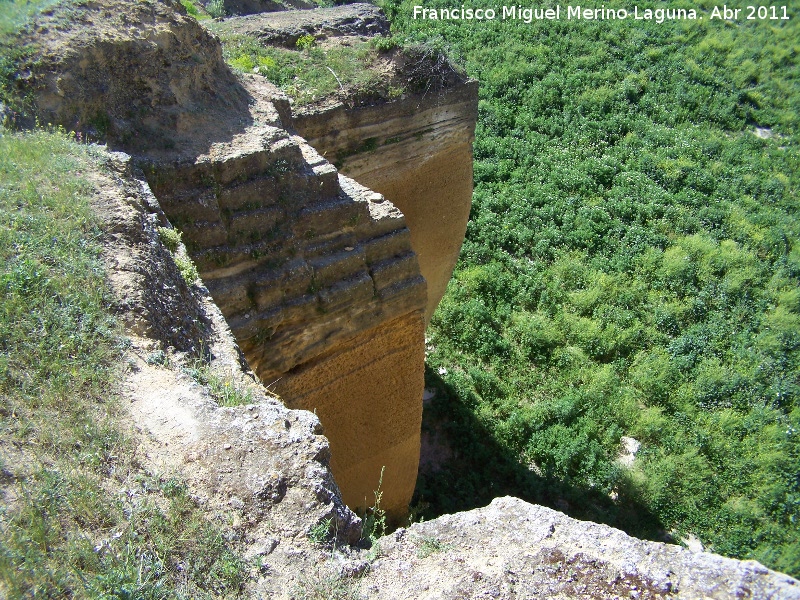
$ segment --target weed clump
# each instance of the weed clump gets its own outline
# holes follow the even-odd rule
[[[184,368],[185,372],[200,385],[206,386],[210,394],[221,406],[230,407],[252,404],[254,400],[253,392],[245,386],[237,383],[232,375],[228,376],[222,376],[206,363],[198,362],[191,366]]]
[[[227,15],[227,11],[225,7],[224,0],[210,0],[205,6],[206,12],[213,18],[222,18]]]
[[[170,227],[159,227],[157,232],[162,243],[170,252],[177,267],[184,281],[190,286],[194,285],[200,278],[199,273],[194,263],[188,255],[185,248],[182,244],[182,234],[177,230]]]

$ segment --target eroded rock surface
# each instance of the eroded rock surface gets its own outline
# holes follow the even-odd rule
[[[662,598],[717,599],[739,598],[778,599],[800,598],[800,581],[767,569],[755,561],[739,561],[708,553],[696,552],[677,546],[639,540],[611,527],[573,519],[559,512],[514,498],[496,498],[488,507],[446,516],[401,530],[381,541],[381,557],[372,563],[370,571],[361,584],[361,591],[370,598],[394,599],[431,598],[550,598],[609,598],[658,599]]]
[[[178,2],[170,0],[139,2],[119,0],[59,6],[40,18],[34,29],[23,34],[35,38],[37,52],[31,59],[27,76],[18,80],[24,91],[32,92],[40,122],[63,125],[67,129],[136,152],[174,151],[178,147],[189,145],[201,150],[211,141],[229,140],[248,118],[248,95],[224,63],[219,42],[186,13]]]
[[[427,294],[402,213],[384,197],[340,175],[303,140],[280,129],[280,121],[261,119],[227,144],[213,144],[208,153],[191,160],[161,161],[148,165],[148,177],[167,215],[180,229],[204,281],[225,316],[253,371],[291,407],[316,411],[325,426],[334,454],[332,466],[349,506],[364,508],[371,501],[385,465],[384,506],[392,515],[403,515],[414,489],[419,451],[424,360],[422,312]],[[269,116],[271,100],[252,86],[253,108]]]
[[[220,26],[234,33],[252,35],[264,44],[294,47],[298,39],[304,35],[311,35],[317,38],[345,36],[367,36],[389,34],[389,23],[382,11],[374,5],[362,3],[341,6],[305,11],[274,12],[228,19]]]
[[[290,410],[258,384],[247,368],[223,317],[206,290],[198,285],[188,286],[176,266],[172,252],[163,245],[156,229],[169,223],[127,155],[109,154],[106,173],[92,179],[98,192],[93,202],[105,229],[104,258],[119,311],[128,326],[131,343],[127,358],[128,369],[122,387],[123,399],[139,442],[141,459],[149,471],[165,478],[176,476],[187,482],[193,498],[211,515],[222,519],[235,534],[235,544],[246,557],[261,557],[260,576],[252,583],[272,595],[288,593],[288,586],[321,559],[308,536],[311,527],[328,519],[342,544],[357,543],[361,536],[361,520],[345,506],[329,467],[330,449],[318,418],[308,411]],[[194,360],[206,361],[212,371],[242,392],[247,391],[251,402],[245,406],[221,407],[207,389],[189,375]],[[168,297],[171,326],[164,328],[163,302],[151,303],[159,294]],[[153,354],[171,346],[167,360],[152,361]],[[196,323],[202,323],[203,336],[197,336]]]
[[[234,77],[222,62],[220,44],[172,1],[140,3],[127,0],[104,0],[57,10],[43,19],[39,27],[45,43],[33,82],[29,82],[40,117],[78,131],[91,121],[93,135],[104,136],[113,146],[134,153],[168,218],[179,229],[208,289],[227,320],[253,371],[290,407],[318,411],[336,457],[332,464],[351,506],[360,508],[371,501],[385,465],[384,507],[397,518],[404,514],[414,489],[419,452],[423,363],[423,313],[427,293],[403,214],[383,196],[343,176],[302,139],[285,131],[290,118],[288,99],[262,77]]]

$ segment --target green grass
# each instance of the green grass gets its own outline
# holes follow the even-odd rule
[[[247,566],[230,548],[219,527],[208,522],[179,481],[158,479],[148,474],[136,460],[133,443],[118,429],[119,410],[114,382],[121,376],[122,336],[109,310],[111,302],[100,257],[99,228],[88,201],[93,189],[86,176],[95,169],[98,150],[71,142],[63,132],[14,134],[0,128],[0,426],[0,460],[3,500],[0,515],[0,595],[9,598],[151,598],[236,596],[248,575]]]
[[[422,536],[414,540],[418,545],[416,554],[418,558],[423,559],[433,554],[444,552],[450,549],[449,545],[439,540],[433,536]]]
[[[1,0],[0,5],[0,101],[9,107],[19,110],[23,105],[17,93],[17,80],[19,76],[18,69],[23,60],[32,54],[32,49],[18,43],[17,34],[30,17],[46,6],[56,2],[28,2],[20,0]]]
[[[201,3],[190,0],[181,0],[181,4],[186,10],[189,15],[200,21],[203,20],[207,20],[212,18],[212,16],[206,8]]]
[[[419,480],[418,496],[433,506],[427,516],[475,506],[501,493],[512,493],[648,537],[694,533],[710,549],[737,558],[755,558],[776,569],[800,576],[800,334],[800,226],[798,130],[800,116],[800,20],[730,24],[710,20],[657,24],[638,21],[437,23],[410,20],[411,2],[393,3],[395,35],[412,42],[434,39],[451,50],[481,84],[475,151],[475,187],[471,217],[456,273],[429,329],[428,385],[440,388],[432,410],[455,442],[456,459],[432,480]],[[616,463],[623,434],[643,443],[632,470]],[[773,137],[762,140],[754,134],[756,126],[771,129]]]
[[[308,534],[308,536],[312,543],[319,545],[322,545],[326,543],[330,540],[332,532],[332,526],[333,520],[330,518],[321,521],[311,528]]]
[[[358,600],[363,598],[360,588],[360,580],[348,578],[337,573],[333,565],[321,564],[308,572],[301,574],[298,583],[292,591],[292,597],[302,600]]]
[[[223,54],[226,61],[234,70],[249,73],[258,67],[258,72],[282,89],[298,104],[309,104],[334,94],[343,88],[352,96],[370,94],[385,85],[375,67],[381,52],[370,42],[359,42],[352,45],[327,48],[315,45],[309,36],[303,36],[297,50],[262,45],[254,36],[227,33],[225,29],[211,23],[208,28],[220,36],[223,46]]]
[[[235,382],[233,377],[221,375],[213,370],[210,366],[202,362],[198,362],[184,370],[197,382],[206,387],[209,393],[220,406],[231,407],[254,403],[252,391]]]

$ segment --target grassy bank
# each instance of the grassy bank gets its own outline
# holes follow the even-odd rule
[[[207,522],[180,481],[154,478],[137,462],[134,443],[120,430],[116,387],[122,372],[120,361],[124,340],[109,311],[111,302],[100,258],[100,231],[88,200],[94,190],[86,177],[97,167],[97,150],[71,142],[64,133],[12,133],[0,129],[0,395],[0,487],[3,508],[0,514],[0,595],[9,598],[133,598],[212,597],[237,595],[247,575],[247,565],[230,550],[220,528]]]

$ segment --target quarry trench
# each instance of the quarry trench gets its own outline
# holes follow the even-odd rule
[[[285,96],[261,76],[232,73],[223,60],[220,43],[174,2],[137,3],[126,0],[101,0],[76,7],[67,26],[57,13],[37,31],[43,47],[36,93],[39,120],[77,131],[88,126],[121,154],[111,155],[115,207],[111,238],[128,244],[131,254],[109,250],[109,268],[132,275],[116,282],[136,351],[127,383],[132,417],[151,464],[182,473],[203,506],[228,516],[247,557],[261,564],[248,591],[255,597],[299,597],[310,573],[356,585],[372,598],[473,597],[567,597],[621,595],[632,597],[747,597],[800,598],[797,581],[758,565],[632,538],[610,527],[582,522],[513,498],[496,498],[489,506],[398,529],[367,553],[361,549],[362,523],[351,510],[371,506],[380,477],[383,507],[395,521],[405,517],[418,473],[424,381],[424,329],[448,282],[464,236],[472,193],[472,144],[477,113],[477,83],[460,79],[434,94],[414,94],[364,107],[339,103],[294,110]],[[249,405],[222,408],[180,369],[150,365],[145,353],[161,344],[185,352],[206,341],[214,360],[253,395]],[[204,285],[187,285],[158,238],[158,227],[177,227]],[[310,531],[327,522],[331,539],[324,551],[310,540]],[[263,384],[252,381],[248,366]]]
[[[404,520],[416,483],[420,449],[424,363],[424,326],[445,289],[462,241],[471,199],[471,146],[476,114],[477,87],[472,83],[428,101],[415,97],[349,114],[340,107],[320,115],[337,133],[326,137],[311,113],[292,121],[298,130],[322,135],[315,145],[328,155],[381,127],[385,138],[406,138],[405,143],[379,144],[371,152],[352,155],[341,168],[373,183],[372,190],[341,174],[304,139],[283,129],[280,116],[270,125],[252,126],[195,161],[151,161],[144,168],[153,191],[168,218],[179,230],[207,288],[224,315],[254,374],[290,408],[308,409],[319,416],[332,447],[331,467],[347,504],[357,511],[368,507],[380,482],[384,509],[396,523]],[[259,102],[267,105],[272,99],[261,95]],[[384,123],[387,109],[393,116]],[[347,120],[351,130],[339,126]]]
[[[224,61],[220,41],[170,1],[147,5],[119,0],[103,0],[97,4],[43,14],[35,38],[42,49],[34,93],[39,119],[106,140],[110,147],[132,155],[171,225],[181,232],[184,244],[214,302],[218,305],[251,369],[288,406],[318,413],[332,448],[331,466],[348,506],[360,510],[368,506],[383,471],[383,505],[392,518],[403,519],[413,492],[418,470],[424,377],[424,329],[449,280],[462,243],[470,208],[472,185],[472,144],[477,113],[477,82],[468,81],[434,56],[424,60],[436,65],[436,87],[365,105],[337,102],[295,110],[286,96],[259,74],[233,73]],[[326,10],[325,36],[372,35],[389,30],[385,16],[372,5]],[[227,20],[233,27],[250,27],[256,35],[270,27],[262,14]]]

